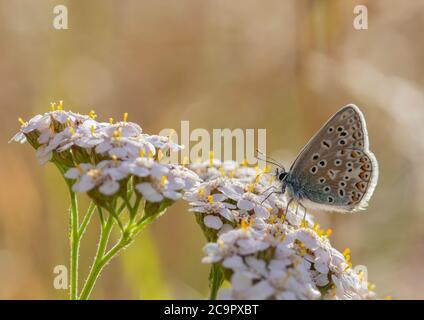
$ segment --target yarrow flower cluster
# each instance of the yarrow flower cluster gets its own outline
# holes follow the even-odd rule
[[[286,213],[287,199],[278,193],[278,185],[273,184],[273,176],[268,174],[268,169],[262,170],[227,161],[223,163],[215,159],[190,166],[204,181],[185,194],[185,199],[190,202],[191,207],[209,242],[204,249],[206,256],[202,261],[219,267],[213,268],[210,276],[230,280],[231,288],[221,290],[219,297],[223,299],[372,299],[376,297],[364,273],[354,271],[350,259],[350,250],[341,253],[332,247],[329,240],[332,230],[323,231],[313,220],[311,215],[289,207]]]
[[[87,299],[101,271],[113,257],[132,242],[140,231],[157,218],[175,201],[181,198],[183,194],[201,182],[200,178],[186,167],[176,164],[165,163],[160,160],[171,152],[176,152],[183,148],[166,137],[144,133],[139,125],[128,121],[128,113],[124,114],[123,121],[115,122],[111,119],[107,122],[99,122],[94,111],[86,115],[63,110],[63,105],[61,101],[57,106],[53,103],[51,111],[34,117],[26,122],[19,118],[21,125],[20,131],[10,141],[22,142],[28,141],[36,150],[36,155],[40,163],[52,162],[56,165],[66,180],[69,187],[71,200],[71,212],[70,226],[71,232],[70,295],[71,299]],[[83,288],[78,295],[78,253],[80,242],[95,209],[98,211],[101,231],[98,249]],[[76,192],[85,193],[93,200],[80,224]],[[118,242],[107,251],[107,246],[113,227],[118,225],[122,236]],[[105,210],[110,214],[104,217]]]
[[[166,199],[174,201],[182,197],[182,192],[193,187],[199,180],[195,173],[179,165],[159,163],[164,154],[180,150],[182,146],[176,144],[166,137],[144,134],[140,126],[127,120],[128,115],[124,113],[124,120],[114,123],[112,119],[108,122],[96,122],[97,115],[93,112],[88,115],[83,115],[61,109],[63,104],[59,104],[59,108],[41,115],[37,115],[27,122],[22,121],[21,129],[12,140],[20,142],[28,141],[36,150],[37,158],[41,164],[52,161],[64,170],[64,175],[67,179],[76,180],[72,187],[74,192],[86,192],[100,205],[114,194],[126,194],[129,177],[133,179],[135,189],[147,202],[160,202]]]

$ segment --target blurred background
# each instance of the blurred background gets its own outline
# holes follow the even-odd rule
[[[64,100],[65,107],[85,114],[94,108],[102,119],[120,119],[124,112],[129,112],[129,120],[141,124],[145,132],[154,133],[169,127],[179,130],[181,120],[189,120],[191,128],[265,128],[267,132],[267,152],[289,165],[301,148],[329,117],[342,106],[352,102],[361,107],[367,120],[372,148],[380,164],[380,180],[366,212],[350,215],[316,214],[322,227],[333,229],[332,243],[338,250],[351,247],[353,263],[368,266],[368,277],[382,297],[390,295],[395,299],[424,299],[424,139],[424,43],[421,38],[424,25],[424,0],[324,1],[301,0],[239,1],[214,0],[148,1],[126,0],[58,1],[0,0],[0,104],[1,108],[0,145],[0,299],[66,299],[68,292],[53,289],[53,266],[68,264],[68,200],[65,185],[53,166],[38,167],[32,147],[6,143],[19,127],[17,117],[29,118],[38,113],[48,111],[51,101]],[[185,203],[177,203],[127,250],[107,267],[94,291],[93,299],[206,298],[208,266],[200,264],[205,239]],[[82,244],[80,276],[85,277],[97,244],[98,224],[94,219]],[[54,5],[67,5],[69,30],[57,30],[52,27]],[[355,30],[353,8],[359,4],[367,5],[369,30]]]

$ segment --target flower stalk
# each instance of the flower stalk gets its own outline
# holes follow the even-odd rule
[[[20,131],[10,141],[22,142],[28,141],[35,150],[40,164],[51,162],[56,165],[68,185],[70,197],[70,299],[88,299],[102,271],[108,263],[134,241],[136,237],[144,228],[163,214],[169,206],[182,197],[183,193],[196,185],[200,180],[197,175],[183,166],[160,162],[164,155],[172,151],[179,151],[182,147],[165,137],[143,133],[140,126],[128,121],[128,113],[125,112],[123,122],[98,122],[96,113],[92,110],[87,116],[64,110],[62,101],[56,110],[56,104],[52,104],[52,111],[34,117],[27,122],[20,119],[21,125]],[[100,234],[96,253],[88,275],[80,292],[78,288],[79,281],[78,276],[79,249],[83,235],[89,224],[95,211],[99,214]],[[78,192],[87,194],[92,201],[80,225],[77,197]],[[121,233],[120,239],[108,250],[108,244],[115,226]]]

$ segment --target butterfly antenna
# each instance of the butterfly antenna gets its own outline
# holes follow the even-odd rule
[[[285,171],[285,169],[283,165],[276,160],[266,155],[262,152],[260,150],[256,149],[256,152],[260,155],[264,157],[265,158],[260,158],[257,154],[256,158],[259,160],[265,161],[265,162],[273,164],[279,167]]]

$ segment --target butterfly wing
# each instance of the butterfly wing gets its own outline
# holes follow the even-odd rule
[[[292,196],[306,207],[331,211],[350,212],[365,208],[374,191],[378,178],[378,165],[375,156],[369,149],[369,143],[365,120],[361,111],[355,105],[351,104],[344,107],[331,117],[302,150],[294,162],[290,169],[287,186]]]

